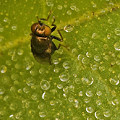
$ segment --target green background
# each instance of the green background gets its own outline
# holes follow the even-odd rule
[[[5,0],[1,0],[0,3],[0,120],[72,120],[120,120],[120,49],[120,0],[55,0]],[[50,10],[52,10],[52,14],[49,20],[44,23],[50,26],[52,22],[52,16],[55,16],[56,20],[57,29],[65,29],[60,33],[62,33],[64,40],[61,44],[66,45],[69,49],[62,47],[52,55],[52,66],[47,63],[38,63],[34,58],[31,52],[30,43],[31,35],[30,37],[31,29],[31,25],[37,21],[36,16],[42,18],[46,18]],[[55,30],[51,35],[59,36]],[[54,39],[54,43],[58,46],[59,42]]]

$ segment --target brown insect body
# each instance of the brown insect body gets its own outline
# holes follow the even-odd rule
[[[60,43],[57,49],[56,45],[55,45],[52,40],[55,39],[59,41],[62,41],[63,40],[62,35],[61,36],[59,29],[58,32],[60,34],[61,38],[59,38],[50,34],[56,29],[56,25],[54,24],[55,20],[55,18],[52,24],[53,28],[51,28],[48,26],[42,23],[40,20],[45,20],[47,21],[50,16],[50,14],[47,19],[41,18],[42,19],[38,20],[38,23],[34,23],[31,27],[31,32],[32,30],[31,37],[32,35],[31,42],[31,50],[34,56],[37,61],[42,59],[45,60],[49,60],[50,65],[51,63],[51,55],[56,51],[54,50],[58,50],[60,48],[61,44]]]

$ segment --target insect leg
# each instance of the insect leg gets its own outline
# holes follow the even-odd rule
[[[50,11],[47,18],[40,18],[37,16],[38,21],[40,25],[42,25],[41,20],[48,21],[49,17],[50,18],[52,11]]]
[[[61,38],[61,41],[63,41],[63,39],[62,35],[60,31],[64,30],[63,29],[59,29],[57,30]]]
[[[53,23],[55,23],[55,17],[53,15],[53,21],[51,25],[54,27],[51,29],[51,33],[52,32],[56,29],[57,26]]]
[[[54,39],[59,40],[57,41],[62,41],[60,38],[55,36],[51,35],[51,38]]]

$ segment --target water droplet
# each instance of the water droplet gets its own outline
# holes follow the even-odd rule
[[[0,88],[0,95],[3,95],[5,92],[6,91],[2,88]]]
[[[111,114],[110,110],[104,110],[103,115],[106,117],[110,117],[111,115]]]
[[[0,36],[0,42],[4,41],[5,37],[4,39],[4,36]]]
[[[3,21],[8,23],[9,22],[10,22],[8,18],[6,16]]]
[[[13,29],[11,30],[16,30],[17,28],[16,24],[15,26],[14,24],[11,28]]]
[[[93,92],[89,90],[86,91],[86,96],[91,97],[93,96]]]
[[[118,105],[119,104],[119,100],[117,99],[113,99],[112,104],[114,105]]]
[[[80,78],[75,78],[75,83],[77,84],[81,84],[82,82]]]
[[[92,35],[92,39],[97,39],[98,38],[98,34],[97,33],[93,33]]]
[[[44,112],[39,112],[39,116],[43,118],[44,117],[46,116],[46,113]]]
[[[2,65],[1,68],[1,73],[6,73],[7,69],[8,68],[4,65]]]
[[[3,32],[4,30],[3,26],[1,24],[0,26],[0,32]]]
[[[62,89],[63,87],[63,85],[62,84],[58,84],[57,87],[58,89]]]
[[[18,55],[23,55],[23,52],[25,52],[21,49],[18,50]]]
[[[54,1],[52,0],[46,0],[47,7],[48,6],[49,6],[53,7],[54,5]]]
[[[117,79],[110,78],[109,80],[112,85],[118,85],[119,84],[119,80]]]
[[[102,93],[101,91],[97,91],[96,93],[99,97],[100,95],[101,97]]]
[[[87,79],[89,78],[84,78],[83,76],[82,80],[83,84],[90,85],[92,85],[94,81],[94,79],[92,78]]]
[[[71,10],[68,10],[67,13],[69,15],[71,15],[72,14]]]
[[[66,25],[64,28],[64,29],[66,32],[70,32],[73,31],[73,26],[69,25]]]
[[[54,68],[54,72],[57,73],[59,73],[60,69],[58,68]]]
[[[31,96],[32,100],[36,100],[35,101],[39,98],[37,98],[37,94],[35,93]]]
[[[58,10],[62,10],[62,5],[59,5],[57,6]]]
[[[55,65],[58,64],[59,64],[59,60],[58,59],[54,59],[52,60]]]
[[[82,62],[84,65],[89,64],[89,58],[87,57],[83,57],[82,60]]]
[[[115,50],[120,51],[120,41],[119,41],[115,43],[114,46]]]
[[[86,107],[86,111],[89,113],[93,113],[94,110],[93,107],[89,106],[90,107]]]
[[[100,120],[104,120],[102,119],[104,118],[102,112],[99,110],[95,112],[95,118]]]
[[[62,73],[59,75],[60,80],[64,82],[68,81],[70,76],[68,72],[67,71]]]
[[[93,56],[90,54],[92,53],[87,52],[86,51],[86,56],[89,57]]]
[[[105,71],[105,66],[99,66],[99,70],[101,71]]]
[[[119,36],[120,36],[120,28],[115,28],[115,34]]]
[[[41,88],[44,90],[48,90],[50,87],[50,82],[46,80],[42,80],[40,83]]]
[[[69,69],[70,68],[70,64],[69,61],[67,61],[63,63],[63,66],[65,69]]]
[[[79,96],[83,96],[83,91],[80,91],[79,94]]]
[[[26,66],[26,70],[30,70],[34,65],[34,63],[32,62],[27,62]]]
[[[96,61],[100,61],[100,56],[96,55],[94,57],[95,62]]]
[[[70,6],[71,10],[76,10],[76,6],[74,5],[72,5]]]

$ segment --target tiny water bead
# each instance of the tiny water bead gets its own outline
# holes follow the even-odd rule
[[[70,63],[71,62],[67,61],[63,63],[63,67],[66,69],[69,69],[70,67]]]
[[[116,44],[115,42],[114,47],[116,51],[120,51],[120,41],[116,42]]]
[[[6,73],[7,71],[7,67],[4,65],[2,65],[0,71],[1,69],[1,73]]]
[[[120,28],[115,28],[115,34],[119,36],[120,36]]]
[[[16,24],[15,26],[14,24],[11,28],[13,28],[11,29],[15,31],[17,28]]]
[[[88,85],[92,85],[94,81],[94,79],[93,78],[89,78],[89,79],[84,77],[82,78],[81,79],[83,83],[83,84]]]
[[[71,25],[66,25],[64,28],[64,29],[66,32],[70,32],[73,31],[73,26]]]
[[[4,31],[4,27],[0,24],[0,32],[3,32]]]
[[[62,10],[63,6],[62,8],[62,5],[59,5],[57,6],[58,10]]]
[[[42,80],[40,83],[41,88],[44,90],[48,90],[50,87],[50,82],[46,80]]]
[[[93,113],[94,111],[93,107],[89,106],[90,107],[86,107],[86,111],[89,113]]]
[[[91,90],[87,90],[86,92],[86,96],[91,97],[94,95],[92,91]]]
[[[119,79],[115,78],[116,79],[110,78],[109,80],[112,85],[118,85],[119,83]]]
[[[63,82],[64,82],[68,81],[70,76],[68,72],[67,71],[62,73],[59,75],[60,80]]]
[[[100,56],[96,55],[94,57],[95,62],[96,61],[100,61]]]
[[[44,117],[46,116],[46,112],[39,112],[39,116],[43,118]]]
[[[69,9],[67,12],[68,15],[71,15],[72,13],[71,9],[70,11]]]

